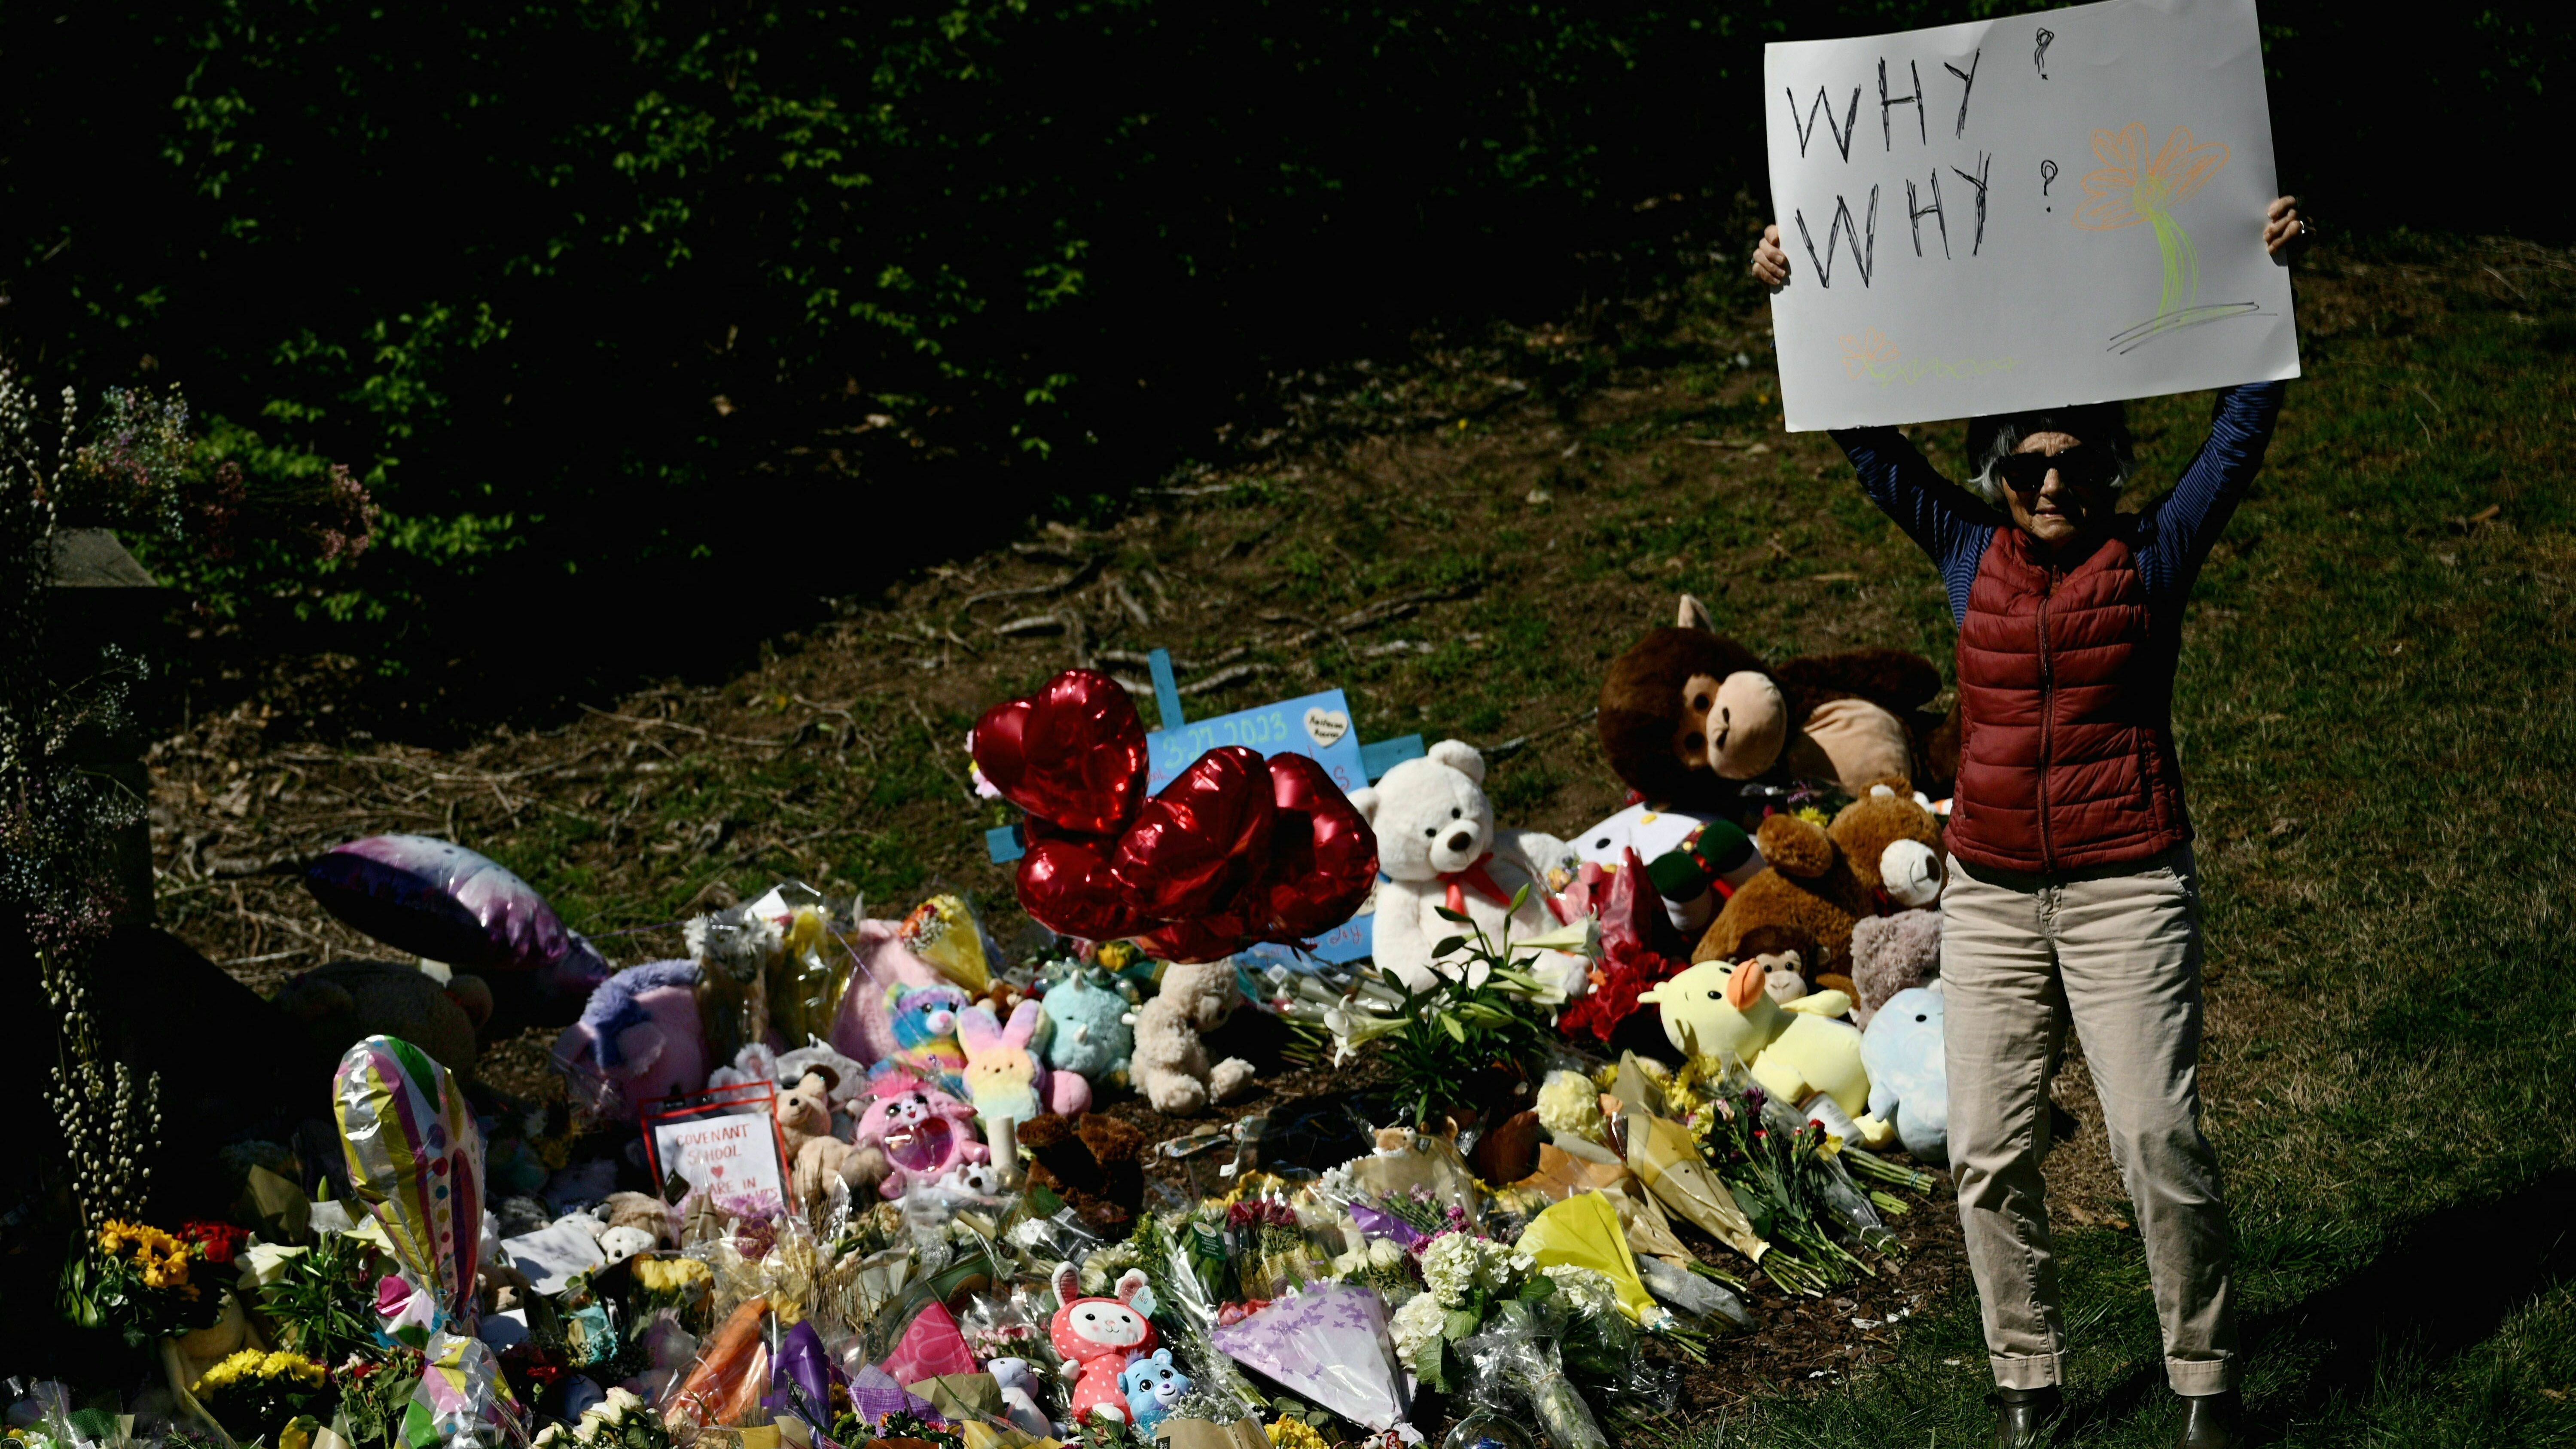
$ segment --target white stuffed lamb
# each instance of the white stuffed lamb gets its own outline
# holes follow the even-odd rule
[[[1369,820],[1378,840],[1381,872],[1388,878],[1378,886],[1373,923],[1374,963],[1413,991],[1424,989],[1434,981],[1432,947],[1445,938],[1473,934],[1437,914],[1444,907],[1462,911],[1499,946],[1505,933],[1507,907],[1525,884],[1531,892],[1507,923],[1515,941],[1552,931],[1560,924],[1547,905],[1549,869],[1570,869],[1576,861],[1571,846],[1545,833],[1496,828],[1490,803],[1481,788],[1486,766],[1477,749],[1454,738],[1432,745],[1424,757],[1396,764],[1374,787],[1351,792],[1351,803]],[[1581,958],[1543,950],[1533,968],[1538,977],[1570,995],[1579,995],[1587,979]]]

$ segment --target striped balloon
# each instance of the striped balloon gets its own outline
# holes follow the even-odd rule
[[[451,1075],[418,1047],[394,1038],[374,1035],[348,1049],[334,1076],[334,1108],[353,1189],[384,1227],[407,1274],[432,1294],[451,1322],[470,1328],[483,1210],[483,1151],[476,1126]]]

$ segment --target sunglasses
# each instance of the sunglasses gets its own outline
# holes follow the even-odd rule
[[[2016,453],[1997,462],[1994,471],[2007,488],[2020,493],[2039,492],[2051,470],[2058,472],[2067,485],[2082,488],[2102,487],[2115,473],[2115,462],[2106,450],[2081,445],[2055,454]]]

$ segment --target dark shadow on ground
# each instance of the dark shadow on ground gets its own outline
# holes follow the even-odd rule
[[[2537,1296],[2576,1278],[2576,1169],[2559,1169],[2506,1194],[2438,1209],[2399,1231],[2375,1259],[2346,1278],[2299,1301],[2244,1321],[2240,1333],[2249,1359],[2314,1361],[2293,1392],[2268,1396],[2256,1406],[2256,1428],[2307,1416],[2338,1397],[2357,1398],[2370,1392],[2382,1365],[2401,1356],[2416,1366],[2443,1362],[2493,1337],[2505,1317]],[[2139,1412],[2163,1386],[2164,1370],[2158,1362],[2131,1372],[2078,1417],[2078,1425],[2119,1421]],[[2488,1255],[2477,1273],[2459,1271],[2464,1244],[2529,1244],[2529,1253]]]

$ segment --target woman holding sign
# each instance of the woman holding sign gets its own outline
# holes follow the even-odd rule
[[[2066,1346],[2040,1163],[2049,1143],[2049,1084],[2069,1016],[2079,1033],[2147,1253],[2171,1386],[2185,1398],[2183,1449],[2233,1444],[2239,1361],[2229,1309],[2229,1239],[2216,1157],[2200,1128],[2195,1068],[2201,1032],[2199,886],[2169,714],[2183,606],[2199,567],[2257,471],[2283,398],[2282,383],[2223,389],[2209,438],[2170,495],[2138,514],[2115,508],[2134,461],[2120,402],[1973,419],[1967,432],[1975,492],[1942,478],[1894,427],[1837,431],[1870,496],[1934,558],[1960,629],[1956,670],[1963,742],[1948,843],[1943,958],[1950,1145],[1963,1229],[2000,1399],[1996,1444],[2012,1449],[2041,1442],[2058,1413]],[[2279,198],[2264,217],[2265,245],[2275,256],[2307,237],[2292,198]],[[1792,282],[1776,225],[1754,253],[1753,274],[1774,289]]]

